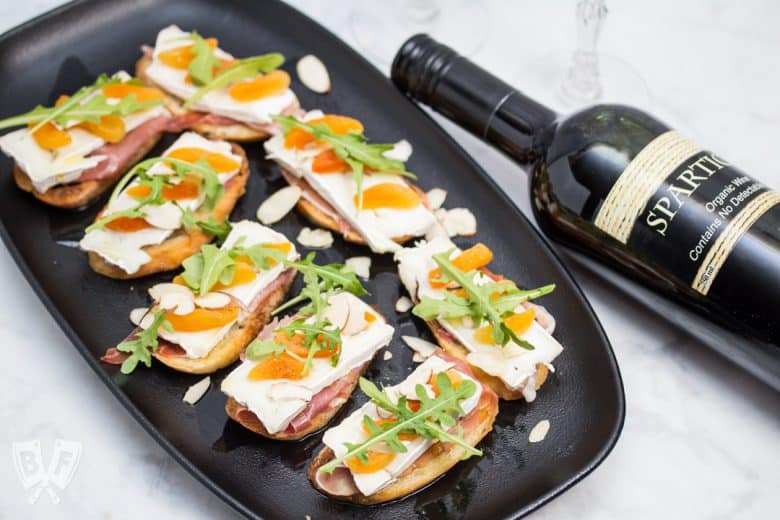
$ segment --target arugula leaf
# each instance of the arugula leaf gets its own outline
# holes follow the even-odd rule
[[[287,261],[285,262],[288,267],[292,267],[303,274],[306,285],[299,295],[273,310],[272,315],[276,315],[285,310],[305,301],[312,301],[312,297],[323,292],[331,292],[339,290],[348,292],[356,296],[360,296],[369,294],[359,280],[354,272],[344,270],[344,264],[335,264],[320,265],[313,263],[316,255],[313,251],[303,260],[295,262]]]
[[[499,309],[492,298],[494,294],[504,295],[515,286],[510,282],[496,282],[488,281],[480,286],[473,281],[475,271],[465,272],[455,267],[449,259],[453,250],[445,252],[434,254],[433,258],[442,272],[441,281],[454,281],[466,292],[471,315],[477,325],[484,319],[488,321],[492,327],[492,336],[495,343],[502,346],[507,344],[510,340],[519,346],[528,350],[534,350],[533,345],[519,337],[504,321],[505,314],[512,311],[514,307],[506,308],[507,302],[512,301],[505,298]],[[451,303],[464,303],[445,299],[443,304],[424,296],[412,312],[417,315],[432,316],[438,305],[441,310],[447,312],[456,312]],[[421,310],[416,308],[422,304]]]
[[[323,123],[312,125],[302,121],[292,116],[270,116],[281,125],[285,135],[294,128],[300,129],[312,135],[318,140],[326,142],[332,146],[336,154],[347,161],[351,160],[385,173],[392,173],[413,179],[417,179],[413,173],[406,171],[404,162],[386,157],[382,154],[395,146],[391,144],[368,144],[363,135],[351,132],[344,135],[336,134],[330,127]]]
[[[423,296],[418,304],[412,310],[412,314],[426,321],[430,321],[438,318],[447,319],[460,318],[473,315],[473,311],[468,299],[462,298],[450,292],[446,292],[443,299],[438,299],[427,296]]]
[[[137,177],[139,183],[149,186],[151,190],[149,194],[138,201],[135,207],[119,212],[115,212],[101,218],[86,228],[86,232],[102,229],[113,220],[122,217],[144,218],[146,214],[141,210],[146,205],[160,205],[166,202],[162,196],[163,186],[172,186],[170,179],[171,175],[147,175],[148,170],[158,163],[163,162],[173,170],[173,176],[184,178],[187,174],[194,173],[200,176],[204,195],[204,206],[210,211],[224,192],[224,186],[220,183],[217,172],[205,160],[200,160],[194,164],[176,159],[165,157],[155,157],[140,162],[124,175],[117,184],[112,192],[107,205],[111,204],[131,182]],[[194,214],[182,212],[182,225],[193,224]]]
[[[188,68],[189,74],[195,85],[204,85],[211,81],[213,77],[213,69],[220,64],[220,60],[204,38],[194,31],[190,34],[193,41],[191,53],[195,56]]]
[[[275,248],[269,247],[265,244],[257,244],[247,248],[239,246],[234,248],[231,254],[235,257],[240,256],[245,256],[249,257],[257,268],[264,269],[268,269],[278,263],[283,261],[287,256],[285,252]]]
[[[315,354],[322,350],[335,350],[340,348],[341,342],[340,330],[326,319],[316,319],[314,323],[307,323],[307,317],[297,319],[278,330],[284,332],[289,339],[299,333],[304,335],[303,344],[309,350],[304,365],[302,374],[307,374],[311,368]]]
[[[210,80],[202,85],[194,95],[187,99],[183,106],[184,109],[188,109],[210,92],[226,87],[232,83],[243,80],[253,78],[260,73],[266,73],[279,67],[284,63],[284,56],[278,53],[272,53],[263,55],[251,57],[239,60],[232,64]]]
[[[212,216],[210,214],[207,221],[198,221],[193,223],[211,236],[215,237],[218,243],[222,243],[226,238],[232,229],[231,223],[227,220],[220,223]]]
[[[302,371],[303,376],[310,371],[316,353],[322,350],[334,350],[339,349],[342,341],[339,329],[326,319],[320,319],[310,323],[308,316],[297,319],[286,325],[275,330],[274,333],[282,333],[291,339],[297,335],[303,335],[303,344],[307,349],[307,356]],[[272,339],[266,340],[254,340],[247,349],[246,355],[249,359],[257,360],[270,355],[280,355],[285,352],[287,346]],[[338,361],[338,353],[330,359],[334,367]]]
[[[465,450],[464,459],[474,455],[481,456],[482,452],[463,440],[462,431],[455,435],[448,432],[465,413],[460,404],[464,400],[472,396],[476,391],[476,384],[470,380],[463,380],[457,387],[453,387],[452,383],[445,371],[436,375],[436,383],[440,394],[434,398],[429,397],[423,385],[416,385],[415,392],[421,407],[415,412],[408,407],[406,398],[402,397],[396,402],[388,395],[386,390],[381,390],[368,380],[361,377],[359,384],[361,389],[375,405],[394,415],[395,420],[379,427],[368,416],[364,416],[364,423],[369,431],[369,438],[360,444],[346,443],[347,451],[343,456],[336,457],[318,470],[331,473],[345,461],[353,457],[366,461],[369,448],[383,442],[392,450],[398,452],[405,452],[406,448],[397,436],[404,431],[430,439],[457,444]]]
[[[50,107],[37,106],[31,110],[23,114],[0,120],[0,129],[36,123],[30,132],[35,132],[48,122],[54,122],[63,127],[72,122],[83,121],[98,122],[102,116],[113,115],[125,116],[163,104],[163,100],[152,100],[142,103],[138,102],[136,96],[132,94],[122,99],[117,103],[110,104],[107,97],[96,91],[106,85],[121,83],[119,78],[110,78],[102,74],[93,84],[80,89],[63,103],[58,106]]]
[[[281,355],[286,349],[285,345],[277,344],[273,339],[261,340],[254,339],[248,346],[245,353],[247,358],[253,360],[257,360],[270,355]]]
[[[228,285],[233,279],[235,267],[235,261],[231,256],[229,250],[223,250],[212,244],[204,244],[199,252],[189,257],[182,263],[184,270],[181,275],[183,279],[191,289],[201,295],[207,294],[218,281]]]
[[[491,302],[493,307],[500,313],[511,312],[521,303],[541,297],[550,293],[556,288],[555,284],[550,284],[538,288],[527,290],[521,290],[516,287],[495,299]]]
[[[272,265],[271,261],[282,262],[287,255],[282,251],[269,247],[265,244],[259,244],[249,247],[243,247],[240,239],[233,247],[224,249],[212,244],[203,245],[199,252],[187,258],[182,264],[184,270],[181,275],[186,284],[194,291],[202,295],[207,293],[219,282],[226,286],[232,282],[235,275],[236,258],[243,256],[249,257],[255,267],[259,269],[269,269]],[[201,225],[200,221],[197,225]]]
[[[117,345],[117,350],[131,354],[122,364],[120,369],[123,374],[128,374],[132,373],[140,361],[149,368],[151,365],[151,354],[157,351],[158,345],[158,330],[161,326],[171,331],[170,323],[165,320],[165,311],[159,310],[154,313],[154,319],[148,328],[137,333],[135,338],[126,340]]]

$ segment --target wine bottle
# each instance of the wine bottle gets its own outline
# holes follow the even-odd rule
[[[730,330],[780,346],[780,195],[645,112],[628,106],[599,104],[565,117],[538,103],[440,43],[423,34],[411,38],[398,50],[390,73],[396,85],[413,98],[428,105],[511,156],[528,170],[533,210],[540,227],[548,236],[617,268],[645,284],[686,305]]]

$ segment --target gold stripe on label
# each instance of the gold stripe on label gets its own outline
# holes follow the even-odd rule
[[[700,266],[691,287],[703,295],[707,295],[714,280],[740,238],[770,209],[780,203],[780,194],[772,191],[767,191],[758,196],[746,205],[726,227],[714,242]]]
[[[668,131],[655,138],[639,152],[629,164],[611,189],[598,212],[594,223],[599,228],[624,244],[626,244],[636,222],[650,199],[658,190],[666,178],[687,159],[703,150],[676,131]]]

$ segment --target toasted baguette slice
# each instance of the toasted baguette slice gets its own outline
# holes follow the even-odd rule
[[[279,432],[273,434],[269,433],[262,423],[253,412],[242,414],[241,412],[248,409],[242,405],[232,397],[228,397],[225,407],[227,415],[232,419],[251,431],[269,439],[285,441],[291,441],[298,440],[324,428],[341,409],[344,403],[332,406],[312,418],[310,426],[298,432],[291,433]],[[349,375],[350,379],[347,392],[350,396],[354,391],[362,375],[370,363],[370,361],[363,365],[359,371]]]
[[[474,374],[482,383],[490,387],[501,399],[508,400],[524,399],[522,391],[509,388],[500,378],[486,373],[478,367],[471,364],[467,361],[468,350],[458,341],[454,341],[436,321],[428,321],[428,325],[442,349],[449,354],[462,360],[467,363]],[[546,380],[549,371],[546,365],[540,363],[536,365],[535,386],[537,390],[541,387]]]
[[[30,193],[39,200],[52,206],[67,209],[76,209],[84,207],[95,201],[99,196],[116,183],[121,176],[131,167],[138,162],[155,146],[162,136],[163,130],[149,137],[126,162],[126,167],[118,170],[114,176],[104,179],[83,181],[53,187],[42,193],[35,189],[28,175],[16,162],[13,168],[13,175],[16,185],[22,190]]]
[[[233,325],[224,338],[211,350],[207,356],[200,358],[189,358],[185,356],[178,356],[162,355],[158,353],[153,354],[156,359],[166,365],[178,371],[195,374],[207,374],[212,373],[233,363],[238,360],[241,353],[268,322],[274,309],[283,302],[287,293],[295,278],[295,271],[288,269],[279,275],[281,283],[267,294],[263,298],[251,313],[246,316],[244,320]]]
[[[120,279],[132,279],[142,277],[154,273],[177,269],[185,259],[199,251],[202,245],[211,241],[211,237],[199,228],[189,230],[183,229],[176,230],[168,239],[157,245],[144,246],[143,250],[149,254],[151,260],[145,264],[135,273],[129,274],[119,267],[108,262],[95,252],[88,252],[89,265],[95,272],[111,278]],[[244,151],[239,145],[232,144],[232,153],[241,156],[241,167],[239,172],[229,180],[224,193],[210,213],[202,209],[195,213],[197,217],[204,220],[211,214],[220,224],[228,218],[238,200],[245,193],[245,186],[249,176],[248,160]]]
[[[349,495],[339,496],[330,495],[321,485],[318,476],[318,469],[334,458],[334,451],[328,447],[323,448],[312,461],[308,471],[308,478],[316,489],[326,495],[337,500],[364,505],[378,504],[404,497],[424,487],[444,474],[459,462],[465,453],[464,449],[456,444],[436,442],[390,484],[373,495],[365,496],[358,492]],[[483,393],[476,407],[469,415],[475,414],[463,428],[463,438],[470,446],[476,446],[491,430],[498,411],[498,400],[495,394],[483,385]],[[344,467],[336,470],[346,472],[341,478],[352,477]]]
[[[272,135],[268,130],[249,126],[244,124],[218,125],[206,123],[196,123],[190,127],[194,131],[210,139],[219,140],[227,140],[237,142],[254,142],[264,140]],[[145,55],[136,62],[136,77],[148,85],[163,89],[152,80],[146,73],[147,69],[152,62],[151,58]],[[180,99],[166,93],[164,99],[166,107],[176,116],[182,116],[188,112],[183,107]]]

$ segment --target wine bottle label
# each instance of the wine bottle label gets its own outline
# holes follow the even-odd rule
[[[762,216],[780,204],[780,196],[710,152],[705,151],[677,132],[668,131],[655,138],[637,154],[613,186],[599,209],[594,222],[596,226],[638,254],[673,273],[699,293],[706,295],[720,271],[740,240]]]

